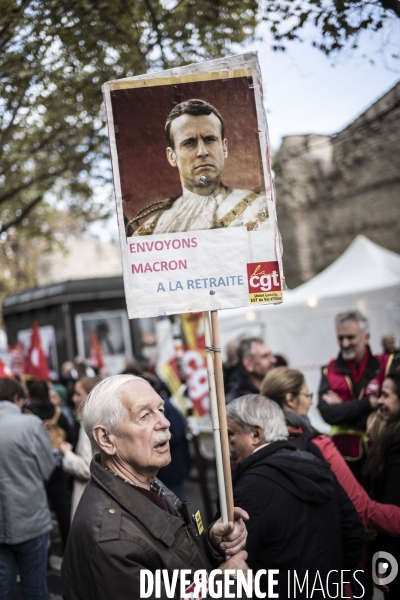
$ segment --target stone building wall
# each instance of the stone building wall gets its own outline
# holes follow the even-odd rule
[[[345,250],[357,234],[362,233],[375,242],[400,254],[400,82],[342,131],[334,136],[323,136],[311,134],[302,136],[289,136],[284,139],[275,159],[274,164],[278,219],[284,245],[284,267],[288,287],[294,287],[307,280],[325,268]]]

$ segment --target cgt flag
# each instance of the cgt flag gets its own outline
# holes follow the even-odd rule
[[[25,362],[24,375],[34,377],[42,380],[46,380],[50,379],[50,374],[45,354],[42,346],[39,327],[36,321],[33,324],[30,345],[27,357]]]
[[[22,342],[18,342],[17,344],[8,347],[9,362],[9,366],[14,376],[18,376],[18,377],[22,378],[24,374],[24,362],[25,364],[24,355],[24,346]]]
[[[185,380],[189,396],[193,404],[195,415],[200,418],[209,412],[208,381],[205,354],[205,342],[202,330],[202,313],[180,314],[178,330],[179,334],[174,337],[169,319],[161,319],[156,325],[156,331],[158,351],[157,360],[157,374],[166,384],[172,396],[176,398],[185,415],[187,409],[182,393],[182,378]]]
[[[14,376],[10,368],[0,359],[0,378],[13,378]]]
[[[182,359],[182,363],[185,374],[188,387],[189,396],[193,403],[196,412],[199,418],[209,412],[209,388],[206,363],[205,340],[204,333],[202,330],[202,313],[188,313],[180,315],[185,344],[184,353]]]

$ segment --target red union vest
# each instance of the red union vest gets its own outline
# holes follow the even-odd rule
[[[355,385],[351,378],[350,374],[338,368],[337,359],[332,360],[323,371],[331,389],[339,395],[345,403],[356,398],[360,400],[368,397],[372,394],[379,396],[381,391],[381,387],[386,375],[389,371],[393,360],[393,355],[372,355],[371,353],[366,369],[359,383]],[[350,426],[342,425],[332,425],[331,432],[332,439],[345,460],[350,461],[357,461],[367,454],[368,450],[368,437],[364,429],[358,429]],[[371,371],[371,377],[365,377],[365,374],[371,365],[371,361],[376,362],[376,369]]]

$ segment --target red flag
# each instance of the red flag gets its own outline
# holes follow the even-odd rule
[[[88,362],[91,367],[100,369],[105,367],[104,357],[101,345],[98,338],[97,332],[93,331],[91,335],[90,357]]]
[[[14,375],[22,377],[24,373],[24,347],[21,341],[16,344],[8,347],[8,353],[10,357],[10,368]]]
[[[0,378],[12,378],[14,377],[12,372],[10,368],[0,359]]]
[[[192,400],[196,413],[201,417],[209,411],[209,390],[206,359],[205,354],[205,337],[202,331],[202,313],[189,313],[185,314],[181,314],[180,317],[186,345],[182,359],[182,365],[185,373],[190,399]]]
[[[38,323],[35,321],[33,324],[30,345],[27,358],[25,364],[24,374],[29,375],[42,380],[46,380],[50,379],[50,374],[45,354],[42,347]]]

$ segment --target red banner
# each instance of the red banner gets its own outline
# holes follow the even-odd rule
[[[105,363],[104,358],[103,351],[96,331],[93,331],[91,335],[90,357],[88,362],[91,367],[100,369],[105,367]]]
[[[202,330],[202,313],[189,313],[181,315],[181,320],[185,341],[182,363],[187,383],[189,396],[193,403],[196,412],[200,417],[209,412],[209,395],[208,380],[205,353],[205,343],[204,334]]]
[[[22,342],[18,342],[17,344],[8,347],[9,362],[9,366],[13,374],[22,378],[24,371],[24,347]]]
[[[13,378],[13,374],[10,368],[0,359],[0,377],[3,378]]]
[[[50,379],[50,374],[45,354],[43,350],[38,323],[35,321],[33,324],[30,345],[25,365],[24,374],[30,376],[43,380],[47,380]]]

